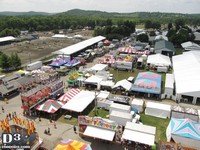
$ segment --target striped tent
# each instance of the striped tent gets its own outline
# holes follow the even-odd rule
[[[68,139],[64,140],[62,140],[56,147],[54,150],[92,150],[92,149],[89,144],[84,143],[79,141]]]
[[[74,88],[70,90],[59,98],[58,100],[62,102],[68,102],[70,100],[76,95],[80,92],[80,89]]]
[[[132,47],[128,46],[130,47],[125,47],[119,48],[119,52],[124,53],[132,54],[133,53],[137,51]]]
[[[48,99],[50,100],[48,100],[42,104],[35,108],[38,109],[36,110],[43,111],[49,113],[54,113],[60,108],[64,105],[64,103],[59,101]]]

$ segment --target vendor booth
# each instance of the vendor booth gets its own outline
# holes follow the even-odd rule
[[[100,89],[100,83],[106,78],[102,76],[93,75],[91,76],[84,81],[85,86],[88,88],[95,88]]]
[[[70,60],[65,64],[63,65],[69,68],[75,67],[79,65],[81,63],[78,59],[74,58],[75,59]]]
[[[160,118],[170,118],[171,110],[171,106],[166,104],[157,103],[151,102],[146,102],[146,106],[145,113],[147,115],[154,116]]]
[[[113,102],[113,101],[108,100],[108,98],[110,94],[110,92],[104,91],[100,91],[100,92],[97,97],[97,107],[102,108],[108,110],[109,110],[110,106]]]
[[[106,71],[108,69],[108,65],[104,64],[98,64],[94,65],[94,66],[90,68],[90,70],[95,72],[102,71]]]
[[[113,55],[105,55],[104,57],[99,59],[99,63],[106,64],[108,64],[110,66],[114,64],[115,64],[115,59]]]
[[[121,91],[123,94],[123,91],[127,92],[130,91],[132,87],[132,83],[128,81],[125,79],[122,80],[117,82],[113,87],[113,89],[117,91]],[[127,94],[129,93],[125,93]]]
[[[91,137],[103,140],[109,141],[113,141],[115,136],[115,133],[117,129],[118,125],[114,122],[110,120],[101,118],[99,117],[93,117],[83,116],[79,116],[78,119],[79,131],[80,135],[84,136]]]
[[[117,57],[116,60],[114,67],[117,69],[124,70],[132,70],[133,69],[133,65],[134,59],[133,57],[128,55],[126,56],[121,55]]]
[[[171,114],[171,118],[183,119],[187,119],[188,118],[196,122],[199,122],[199,117],[198,110],[193,108],[186,108],[179,106],[172,106]]]
[[[95,98],[95,92],[87,91],[81,91],[76,95],[63,106],[62,105],[62,109],[68,110],[71,111],[80,113],[84,111],[91,102],[92,104],[92,102]]]
[[[123,131],[122,139],[130,141],[139,143],[140,144],[148,145],[149,146],[153,146],[155,142],[156,128],[156,127],[144,125],[130,122],[127,122],[125,128],[124,133]]]
[[[112,80],[108,80],[104,81],[101,81],[100,84],[100,89],[103,90],[107,90],[111,91],[113,87],[115,84]]]
[[[67,57],[59,57],[55,59],[54,59],[50,65],[50,66],[55,67],[59,67],[65,64],[71,60]]]
[[[142,99],[134,98],[131,103],[131,106],[133,110],[137,110],[139,113],[143,112],[144,108],[144,101]]]
[[[110,110],[109,108],[110,114],[113,110],[123,112],[130,113],[131,109],[131,106],[120,104],[116,103],[112,103],[110,106]]]
[[[147,60],[147,64],[148,64],[153,67],[159,67],[157,66],[161,67],[159,66],[170,68],[168,67],[172,66],[171,62],[169,57],[162,54],[152,54],[154,55],[149,55]]]
[[[161,86],[162,76],[158,74],[151,72],[141,72],[143,73],[139,73],[132,87],[132,91],[135,92],[140,93],[144,93],[148,94],[148,98],[149,97],[152,95],[156,95],[158,99],[159,98],[161,93]]]
[[[165,85],[165,96],[168,98],[172,98],[172,97],[174,94],[174,81],[175,83],[173,74],[166,74]]]
[[[167,140],[168,142],[172,140],[176,142],[176,143],[180,143],[182,146],[191,148],[198,149],[200,148],[200,124],[189,119],[179,119],[171,118],[171,119],[166,131]]]
[[[118,125],[125,126],[126,124],[126,122],[131,122],[133,117],[131,113],[125,112],[120,111],[112,110],[109,115],[109,119],[116,122]]]
[[[129,105],[129,104],[131,100],[131,98],[127,96],[117,95],[113,94],[115,95],[111,94],[113,95],[110,95],[108,99],[111,101],[114,101],[112,102],[125,105]]]

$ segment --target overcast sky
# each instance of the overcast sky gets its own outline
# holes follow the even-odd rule
[[[0,11],[32,11],[53,12],[63,12],[72,9],[77,8],[87,10],[98,10],[112,12],[136,12],[140,11],[155,12],[167,12],[188,13],[200,13],[200,0],[0,0]]]

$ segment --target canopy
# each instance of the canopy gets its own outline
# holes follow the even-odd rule
[[[147,102],[146,105],[145,114],[161,118],[170,118],[171,108],[171,106],[166,104],[157,103],[151,102]]]
[[[133,85],[132,90],[138,92],[150,93],[155,94],[160,94],[161,92],[161,75],[151,72],[141,72],[143,73],[139,73]]]
[[[113,88],[121,87],[128,91],[131,89],[132,85],[133,84],[125,79],[120,81],[119,81],[115,84]]]
[[[122,139],[124,139],[132,141],[137,142],[148,145],[154,145],[155,138],[156,128],[152,126],[150,126],[139,124],[134,123],[130,122],[127,122],[125,128],[124,133],[123,131]]]
[[[70,90],[59,98],[58,100],[64,102],[68,102],[70,100],[76,95],[80,92],[80,89],[76,88],[77,89],[74,88]]]
[[[181,45],[184,49],[188,51],[191,50],[200,50],[200,46],[197,44],[190,41],[186,42],[181,44]]]
[[[104,78],[100,76],[92,75],[91,77],[87,78],[84,82],[87,84],[96,84],[96,85],[100,84],[100,83],[103,79]]]
[[[95,98],[95,92],[87,91],[82,91],[80,92],[76,95],[61,108],[71,111],[78,112],[82,112]]]
[[[64,103],[57,101],[49,99],[50,100],[48,100],[42,104],[40,105],[36,108],[37,110],[46,112],[50,113],[54,113],[60,108],[64,105]]]
[[[49,66],[58,67],[62,65],[65,64],[69,61],[68,58],[63,58],[65,57],[61,58],[57,58],[51,62],[53,63],[49,64],[51,65]]]
[[[89,144],[84,143],[79,141],[68,139],[64,140],[62,140],[56,147],[54,150],[92,150]]]
[[[169,57],[162,54],[155,54],[153,55],[149,55],[147,61],[147,63],[155,66],[167,66],[167,67],[171,66],[171,62]]]
[[[92,71],[102,71],[107,69],[108,67],[108,65],[104,64],[97,64],[90,68]]]
[[[73,67],[79,65],[80,63],[80,61],[74,58],[73,60],[69,61],[64,65],[68,67]]]
[[[138,110],[140,112],[144,111],[143,110],[144,101],[141,99],[137,99],[135,97],[131,103],[132,108],[134,108]]]
[[[91,126],[87,126],[87,127],[84,133],[82,133],[86,136],[92,137],[100,139],[109,141],[113,141],[115,135],[115,131],[110,130],[102,128],[95,127]]]
[[[193,144],[192,147],[198,147],[199,149],[200,143],[200,123],[195,122],[189,119],[177,119],[173,118],[171,119],[166,131],[167,139],[169,142],[171,139],[172,138],[177,143],[181,143],[183,145],[190,146],[191,142]]]

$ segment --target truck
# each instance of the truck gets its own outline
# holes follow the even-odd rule
[[[42,61],[37,61],[33,63],[27,65],[27,70],[30,71],[35,70],[41,68],[43,64]]]

